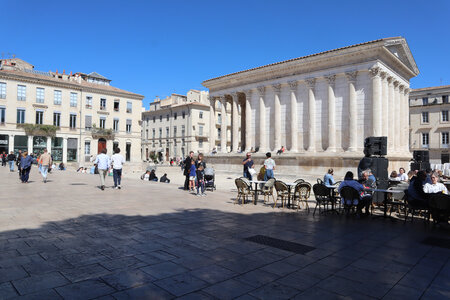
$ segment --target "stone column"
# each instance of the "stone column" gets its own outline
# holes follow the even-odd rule
[[[51,153],[51,141],[52,141],[51,137],[47,137],[47,144],[46,146],[48,153]]]
[[[238,138],[239,132],[239,122],[238,101],[238,94],[235,92],[231,94],[232,98],[232,152],[238,153],[239,140],[239,136]]]
[[[330,75],[325,77],[327,81],[328,87],[327,86],[328,104],[328,146],[327,151],[332,152],[336,152],[336,138],[335,109],[335,100],[334,87],[336,75]]]
[[[9,152],[14,151],[14,135],[9,135],[8,146],[8,153],[11,153]]]
[[[263,152],[261,153],[267,152],[268,148],[267,143],[266,120],[266,110],[264,98],[265,91],[265,87],[264,86],[260,86],[259,88],[258,86],[259,98],[259,107],[260,127],[259,131],[260,139],[259,152]]]
[[[272,85],[274,92],[274,151],[276,151],[281,148],[281,107],[280,100],[281,84],[275,84],[273,85]]]
[[[309,136],[308,143],[308,147],[307,151],[311,152],[315,152],[316,151],[315,144],[315,119],[316,121],[315,114],[315,96],[314,92],[315,82],[315,78],[308,78],[310,79],[306,79],[306,83],[308,90],[308,104],[309,108],[308,113],[309,113],[308,124]]]
[[[394,101],[393,94],[394,90],[393,83],[393,77],[388,75],[387,80],[387,88],[388,108],[389,106],[388,113],[388,144],[388,154],[392,152],[394,148],[394,135],[393,131],[394,121],[394,110],[393,105]]]
[[[397,129],[396,134],[397,132],[397,138],[396,138],[398,141],[397,152],[403,152],[405,148],[404,145],[406,142],[404,138],[404,135],[403,124],[406,117],[403,105],[404,85],[399,85],[398,90],[397,97],[396,95],[397,101],[396,105],[397,109],[397,119],[396,117],[397,126],[396,124]]]
[[[382,115],[381,122],[382,132],[382,136],[388,136],[389,125],[388,120],[388,93],[387,78],[387,74],[386,72],[382,72],[380,73],[381,83],[381,95]]]
[[[382,109],[381,101],[381,79],[380,75],[381,69],[378,67],[374,67],[370,69],[370,73],[372,80],[372,136],[381,136],[382,132],[381,127]]]
[[[410,139],[409,128],[409,116],[410,118],[409,109],[409,93],[410,89],[406,87],[404,90],[403,103],[403,107],[404,117],[401,119],[404,121],[403,130],[405,141],[405,146],[404,150],[406,154],[409,152]]]
[[[227,123],[226,104],[226,99],[225,95],[220,97],[221,105],[221,152],[223,153],[227,153]]]
[[[298,152],[298,126],[297,105],[297,98],[296,94],[297,92],[298,82],[296,81],[292,81],[288,82],[290,89],[290,107],[291,113],[290,111],[291,119],[290,129],[291,131],[290,133],[291,137],[291,146],[290,151],[293,152]]]
[[[64,137],[63,140],[63,153],[62,162],[65,164],[67,164],[67,141],[68,141],[67,137]]]
[[[216,126],[215,107],[215,101],[214,97],[210,96],[209,98],[210,102],[210,120],[209,137],[210,153],[215,148],[216,134]]]
[[[245,92],[246,99],[245,102],[245,147],[247,152],[251,150],[252,144],[252,134],[251,129],[252,119],[251,102],[251,98],[252,92],[253,91],[249,90]]]
[[[348,80],[349,96],[349,146],[348,151],[356,151],[358,143],[357,120],[357,111],[356,94],[355,85],[357,77],[357,70],[352,72],[347,72],[346,75]]]
[[[33,136],[28,136],[28,146],[27,144],[28,149],[28,153],[31,154],[33,151]]]
[[[395,153],[399,152],[399,147],[400,143],[399,138],[400,122],[399,124],[400,119],[399,114],[399,81],[394,81],[393,86],[394,87],[393,94],[393,101],[391,105],[392,105],[393,111],[393,125],[392,129],[393,145],[393,152]]]

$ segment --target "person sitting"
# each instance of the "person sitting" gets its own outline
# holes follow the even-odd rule
[[[152,169],[149,175],[149,181],[156,181],[156,182],[158,181],[158,177],[157,177],[154,169]]]
[[[340,185],[338,190],[340,194],[342,188],[343,188],[347,186],[352,188],[356,190],[361,195],[364,191],[365,187],[360,183],[353,179],[354,174],[350,171],[349,170],[345,175],[344,180]],[[365,202],[362,201],[360,195],[359,199],[347,199],[346,203],[344,203],[344,199],[342,199],[342,203],[344,204],[351,205],[351,204],[356,205],[357,209],[357,216],[358,216],[363,213],[362,212],[362,207],[364,206]]]
[[[408,181],[408,175],[407,175],[405,170],[402,166],[399,170],[399,174],[398,175],[399,181],[404,181],[404,182]]]
[[[61,170],[65,170],[65,166],[63,162],[62,161],[59,165],[58,169]]]
[[[433,193],[441,193],[448,194],[448,191],[444,184],[438,182],[439,177],[437,173],[432,173],[431,176],[431,184],[429,183],[425,183],[425,185],[423,187],[424,192],[428,194]]]
[[[333,176],[334,170],[331,168],[329,168],[327,174],[324,175],[324,179],[323,180],[325,185],[328,186],[332,186],[336,184],[336,183]]]
[[[285,152],[285,149],[283,145],[277,152],[277,155],[279,155]]]
[[[167,178],[167,174],[165,172],[164,175],[160,178],[160,182],[166,183],[170,183],[170,179]]]
[[[372,173],[370,169],[367,169],[362,172],[362,178],[361,183],[364,187],[365,189],[361,196],[361,199],[365,208],[365,212],[367,216],[369,213],[369,208],[372,202],[373,197],[373,193],[372,191],[368,191],[368,189],[377,189],[376,180]]]
[[[77,169],[77,173],[82,173],[83,169],[83,167],[81,167]]]
[[[408,202],[412,204],[417,204],[423,206],[428,207],[428,197],[426,193],[425,194],[424,189],[423,187],[426,182],[427,176],[426,172],[422,170],[417,173],[417,175],[412,177],[408,188]]]
[[[401,179],[398,175],[396,171],[394,171],[396,170],[392,171],[389,177],[389,181],[394,181],[398,182],[402,180]]]
[[[141,180],[145,180],[148,181],[149,179],[150,173],[151,172],[147,170],[146,173],[145,173],[141,176]]]

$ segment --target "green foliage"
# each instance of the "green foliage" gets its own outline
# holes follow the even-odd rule
[[[92,129],[92,134],[93,138],[103,138],[111,140],[113,140],[115,135],[114,134],[113,130],[111,129],[98,128],[95,124],[93,124]]]
[[[19,128],[23,128],[26,134],[32,136],[38,136],[55,137],[56,135],[56,131],[59,130],[59,127],[51,125],[35,124],[23,123],[25,124],[17,124],[18,129]]]

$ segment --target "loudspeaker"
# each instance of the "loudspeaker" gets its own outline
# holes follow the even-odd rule
[[[413,151],[413,158],[415,162],[429,162],[429,151],[421,150],[415,150],[417,151]]]
[[[419,170],[419,171],[422,170],[430,169],[431,167],[429,162],[412,162],[410,166],[410,168],[412,171]]]
[[[381,157],[366,157],[362,158],[358,166],[358,178],[361,178],[361,172],[367,169],[371,169],[371,170],[377,181],[377,182],[382,181],[388,181],[388,166],[389,162],[387,158]]]
[[[385,136],[381,137],[367,137],[364,142],[364,153],[369,156],[376,155],[380,156],[387,155],[387,138],[388,137]]]

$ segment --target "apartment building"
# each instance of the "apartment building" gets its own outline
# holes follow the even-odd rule
[[[409,99],[410,117],[410,150],[429,150],[430,162],[432,164],[450,163],[449,142],[450,124],[449,120],[450,102],[449,104],[450,85],[446,86],[430,87],[411,90]]]
[[[116,88],[110,85],[111,80],[95,72],[88,74],[83,73],[45,72],[35,70],[33,65],[18,58],[0,59],[0,152],[26,150],[31,153],[40,153],[46,148],[52,155],[55,161],[70,162],[77,162],[81,165],[88,161],[106,146],[111,154],[114,147],[120,147],[126,160],[132,162],[140,162],[141,152],[141,133],[140,122],[142,103],[144,96]]]

